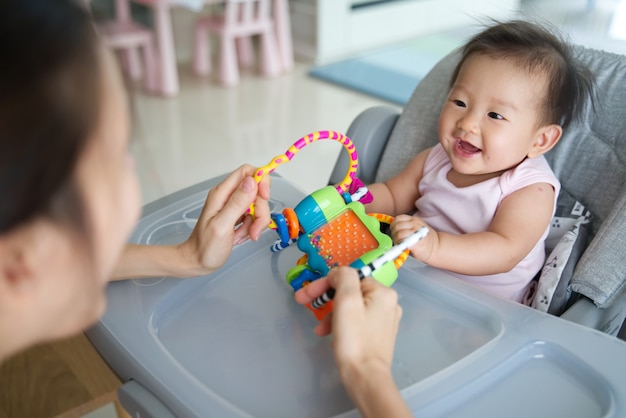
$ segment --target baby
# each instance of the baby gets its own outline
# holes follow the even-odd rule
[[[568,45],[543,27],[523,20],[495,24],[475,36],[462,48],[462,57],[453,74],[449,93],[441,111],[439,122],[439,144],[421,152],[396,176],[385,182],[369,185],[374,201],[366,206],[368,211],[397,215],[391,227],[393,239],[398,243],[425,224],[430,230],[428,236],[410,249],[414,257],[432,266],[443,269],[500,297],[522,302],[532,280],[545,262],[544,243],[555,208],[560,184],[543,155],[555,146],[568,124],[579,117],[593,90],[593,77],[573,57]],[[416,210],[415,216],[406,215]]]

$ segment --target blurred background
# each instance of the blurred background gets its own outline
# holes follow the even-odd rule
[[[385,52],[408,43],[421,43],[422,50],[437,43],[442,56],[481,27],[485,17],[506,18],[523,17],[552,23],[575,43],[626,54],[626,15],[623,1],[609,0],[484,0],[469,2],[449,0],[292,0],[288,2],[294,61],[293,68],[273,77],[265,77],[259,73],[258,53],[252,67],[240,68],[240,83],[226,88],[218,80],[219,53],[218,40],[213,38],[212,58],[213,70],[208,76],[198,77],[192,69],[194,23],[198,18],[215,12],[215,6],[194,4],[200,0],[178,0],[182,6],[171,8],[171,20],[179,82],[179,93],[165,97],[147,93],[140,82],[133,84],[132,94],[136,113],[132,146],[142,183],[144,203],[230,170],[244,163],[260,166],[266,164],[272,156],[283,153],[295,140],[310,132],[330,129],[345,132],[353,119],[366,108],[378,105],[402,106],[397,102],[383,99],[311,76],[309,72],[313,69],[355,58],[367,58],[369,54],[386,59]],[[341,147],[333,143],[317,143],[300,152],[291,163],[282,166],[277,172],[294,182],[307,193],[325,185]],[[154,29],[154,10],[146,5],[131,1],[133,18]],[[114,16],[113,0],[92,0],[93,14]],[[413,57],[398,58],[398,65],[408,62],[428,67],[430,62]],[[359,74],[349,72],[345,76],[351,79]],[[364,83],[379,84],[375,79]],[[429,59],[436,62],[437,53]]]
[[[262,167],[301,137],[317,130],[336,130],[345,134],[354,117],[369,107],[383,105],[400,108],[419,80],[442,57],[482,28],[487,19],[527,18],[553,25],[574,43],[620,54],[626,54],[626,1],[610,0],[385,0],[270,0],[266,21],[276,42],[270,65],[262,66],[263,45],[258,36],[248,36],[250,43],[237,43],[238,56],[228,71],[221,71],[224,28],[219,22],[228,12],[228,4],[217,0],[92,0],[89,5],[109,46],[117,52],[124,72],[137,76],[128,83],[133,110],[132,152],[135,157],[145,203],[231,170],[244,163]],[[120,383],[82,334],[74,338],[36,347],[0,365],[0,417],[72,417],[111,418],[125,415],[116,402],[116,389]],[[342,146],[324,140],[309,146],[277,171],[307,194],[325,185]],[[200,33],[209,42],[201,46],[196,37],[199,21],[216,34]],[[129,46],[149,45],[153,55],[129,51]],[[198,71],[202,55],[211,61],[211,72]],[[237,12],[238,17],[251,16],[250,10]],[[156,76],[156,81],[146,83],[148,73]]]

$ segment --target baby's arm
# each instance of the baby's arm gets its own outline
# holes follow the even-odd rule
[[[537,183],[519,190],[504,199],[487,231],[460,235],[433,231],[411,249],[414,257],[435,267],[467,275],[488,275],[510,271],[529,253],[544,233],[552,217],[555,191],[551,185],[546,183]],[[392,225],[392,234],[395,242],[401,241],[425,224],[419,217],[398,216]]]
[[[367,186],[372,194],[374,198],[373,202],[365,206],[368,213],[381,213],[394,216],[398,214],[407,213],[415,209],[415,202],[419,196],[419,191],[418,186],[423,174],[424,164],[431,147],[417,154],[399,174],[383,183],[375,183]]]

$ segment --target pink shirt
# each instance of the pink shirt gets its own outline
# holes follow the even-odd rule
[[[423,177],[419,184],[420,197],[415,203],[420,217],[435,230],[455,234],[461,234],[486,231],[493,219],[496,211],[503,199],[512,193],[531,184],[542,182],[551,184],[555,190],[555,199],[553,213],[556,207],[556,201],[560,188],[559,182],[543,156],[525,160],[516,167],[505,172],[500,176],[468,187],[458,188],[448,181],[447,174],[452,167],[448,157],[439,143],[430,152],[425,162]],[[522,302],[530,282],[543,265],[545,257],[544,241],[549,231],[548,224],[544,234],[531,251],[518,265],[509,272],[483,276],[471,276],[455,273],[453,275],[500,297]]]

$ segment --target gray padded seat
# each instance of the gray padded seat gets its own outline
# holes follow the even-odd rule
[[[610,307],[624,293],[626,279],[626,56],[575,46],[575,52],[596,76],[595,110],[588,106],[582,120],[569,125],[557,146],[546,155],[563,188],[588,208],[594,216],[592,223],[592,239],[575,269],[570,288],[592,300],[598,308]],[[359,115],[348,131],[348,136],[354,140],[362,160],[363,170],[357,173],[366,183],[385,180],[397,174],[419,151],[436,144],[439,112],[448,92],[451,75],[461,55],[456,50],[441,60],[419,84],[399,116],[396,109],[389,107],[371,108]],[[337,166],[331,177],[332,183],[343,169]],[[373,155],[366,154],[370,148],[383,151]],[[342,166],[342,155],[337,163]],[[389,128],[380,128],[381,124]]]

